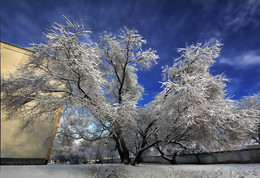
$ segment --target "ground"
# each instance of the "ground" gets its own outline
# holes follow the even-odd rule
[[[100,177],[111,177],[144,178],[142,177],[151,178],[164,178],[168,177],[175,178],[208,178],[206,177],[215,178],[219,177],[228,178],[233,178],[231,177],[240,178],[260,178],[260,164],[236,164],[194,165],[181,165],[141,164],[136,167],[118,164],[90,164],[86,165],[54,165],[32,166],[1,166],[0,178],[60,178],[72,178],[77,177],[77,178]]]

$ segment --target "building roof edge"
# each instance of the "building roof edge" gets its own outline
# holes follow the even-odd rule
[[[32,50],[30,50],[26,48],[18,46],[19,45],[15,45],[8,42],[6,42],[2,40],[0,40],[1,43],[4,43],[18,48],[29,51],[30,52],[35,52]]]

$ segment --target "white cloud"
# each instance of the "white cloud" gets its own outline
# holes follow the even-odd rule
[[[215,44],[218,39],[215,37],[211,37],[208,41],[209,43],[213,45],[214,44]]]
[[[241,28],[251,23],[257,26],[259,25],[259,18],[258,20],[259,15],[260,1],[258,0],[249,0],[242,3],[233,3],[233,2],[227,5],[228,6],[224,9],[223,18],[223,24],[225,33],[229,33],[231,31],[237,31]]]
[[[213,29],[207,28],[206,28],[200,33],[200,37],[203,39],[208,39],[209,43],[214,43],[215,39],[221,40],[226,36],[234,32],[238,32],[240,29],[245,27],[249,25],[256,27],[260,25],[259,15],[260,17],[260,0],[249,0],[239,3],[234,2],[236,1],[230,1],[226,3],[224,4],[226,5],[221,5],[215,0],[211,1],[203,0],[200,1],[193,2],[198,3],[199,3],[203,5],[205,11],[210,12],[216,7],[218,7],[222,9],[218,11],[220,18],[216,21],[218,28]]]
[[[230,97],[234,97],[236,94],[240,89],[240,88],[242,81],[240,78],[230,78],[230,82],[227,83],[227,88],[226,88],[228,92],[228,96]]]
[[[210,37],[208,40],[209,43],[213,45],[214,44],[215,44],[217,40],[220,41],[223,39],[223,35],[220,31],[214,30],[215,31],[210,31],[212,32],[208,34]]]
[[[253,88],[255,89],[255,94],[259,95],[260,97],[260,80],[259,82],[255,84]]]
[[[256,65],[260,65],[260,53],[255,51],[251,51],[249,52],[248,52],[238,56],[228,57],[230,58],[224,57],[222,57],[219,61],[219,63],[223,64],[227,64],[238,67],[239,68],[243,68],[249,66]]]

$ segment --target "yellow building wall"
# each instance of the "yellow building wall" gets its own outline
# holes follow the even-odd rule
[[[51,148],[49,147],[53,144],[51,142],[54,138],[53,130],[55,132],[54,126],[57,119],[57,116],[60,117],[61,109],[59,111],[60,113],[54,116],[49,116],[54,118],[47,121],[40,118],[34,118],[38,120],[35,122],[32,128],[25,129],[21,132],[20,128],[27,118],[18,118],[14,120],[6,120],[5,115],[1,110],[1,158],[43,158],[48,159]],[[27,61],[32,51],[4,42],[1,42],[1,77],[7,76],[6,74],[15,72],[17,66],[21,65]]]

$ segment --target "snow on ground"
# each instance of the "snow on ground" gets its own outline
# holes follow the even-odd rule
[[[218,178],[216,177],[231,178],[233,177],[238,178],[260,178],[260,164],[236,164],[202,165],[181,165],[141,164],[136,167],[118,164],[90,164],[86,165],[54,165],[32,166],[1,166],[1,170],[0,177],[3,178],[75,178],[101,177],[115,177],[140,178],[165,178],[169,177],[174,178],[198,178],[203,177]]]

